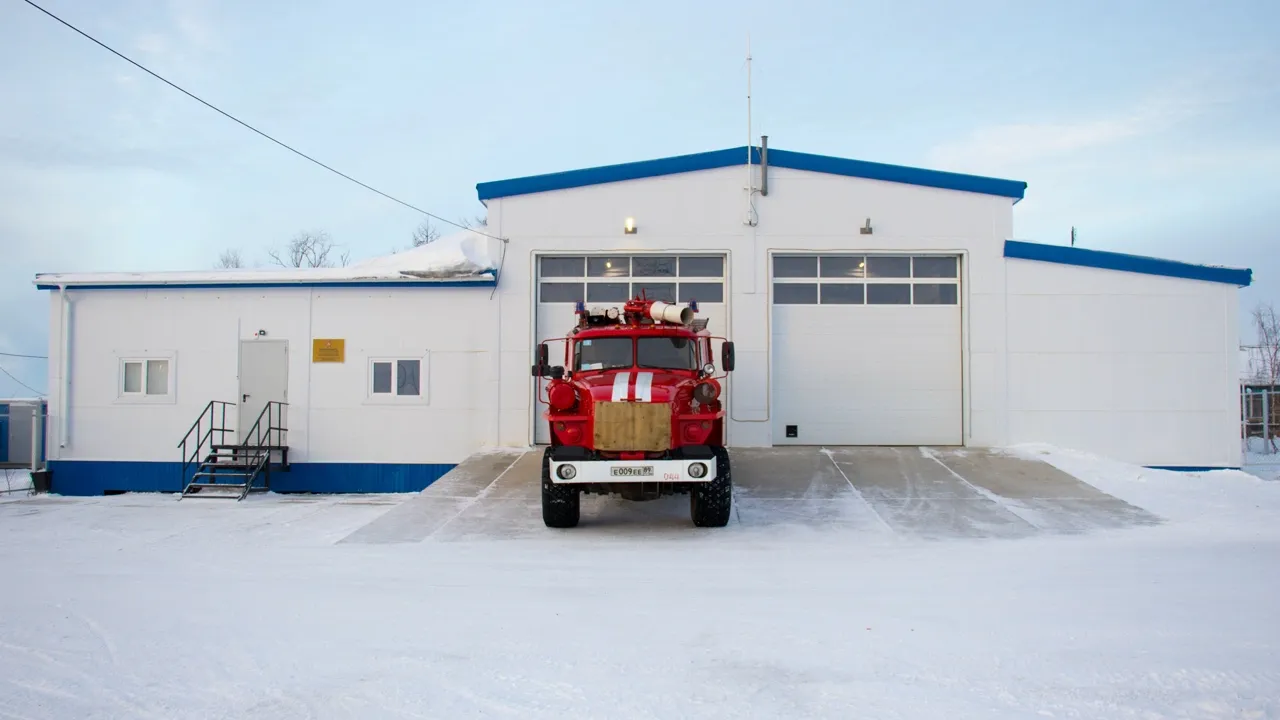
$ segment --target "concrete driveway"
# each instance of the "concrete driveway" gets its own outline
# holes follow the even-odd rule
[[[932,540],[956,538],[1019,538],[1049,534],[1077,534],[1097,530],[1156,524],[1159,518],[1100,491],[1047,464],[982,449],[857,447],[824,449],[791,447],[731,450],[735,488],[734,516],[727,531],[748,531],[754,528],[793,528],[811,532],[855,530],[873,536],[902,536]],[[550,531],[541,522],[539,488],[541,450],[484,453],[473,456],[415,497],[342,539],[346,543],[391,543],[545,536]],[[594,533],[607,529],[609,536],[658,536],[691,532],[686,495],[635,503],[613,497],[583,496],[581,526],[569,532]]]

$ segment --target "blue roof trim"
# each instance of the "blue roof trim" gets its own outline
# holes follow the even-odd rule
[[[747,151],[746,145],[735,148],[679,156],[481,183],[476,186],[478,197],[482,202],[490,199],[594,185],[742,165]],[[1025,182],[878,163],[775,149],[770,149],[768,156],[770,166],[799,170],[1007,197],[1017,200],[1023,199],[1027,186]],[[759,163],[759,148],[752,147],[752,162]]]
[[[1238,471],[1243,469],[1238,466],[1145,466],[1149,469],[1191,473],[1196,473],[1233,470]]]
[[[154,283],[120,284],[88,284],[66,283],[67,289],[88,290],[138,290],[161,289],[247,289],[274,288],[382,288],[405,287],[422,288],[495,287],[498,281],[494,279],[467,281],[387,280],[320,282],[257,282],[235,283]],[[57,290],[61,286],[57,284],[39,284],[35,286],[40,290]]]
[[[1151,275],[1214,282],[1245,287],[1252,283],[1252,270],[1192,264],[1157,258],[1055,245],[1049,245],[1019,241],[1006,240],[1004,254],[1006,258],[1022,259]]]

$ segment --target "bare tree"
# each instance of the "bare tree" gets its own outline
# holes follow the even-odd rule
[[[335,251],[339,248],[325,231],[305,231],[297,234],[288,242],[283,250],[270,250],[267,255],[273,263],[282,267],[304,268],[333,267],[337,264],[345,266],[349,263],[350,255],[345,251],[335,257]]]
[[[487,216],[481,215],[477,215],[469,218],[465,217],[459,220],[459,224],[467,228],[474,229],[483,229],[487,227]]]
[[[220,269],[236,269],[244,267],[241,252],[237,249],[228,248],[219,255],[216,267]]]
[[[431,222],[429,218],[422,221],[414,230],[412,234],[412,247],[418,247],[434,241],[440,237],[440,232]]]
[[[1260,380],[1270,386],[1280,385],[1280,319],[1271,303],[1259,303],[1252,312],[1257,343],[1257,367],[1252,368]]]

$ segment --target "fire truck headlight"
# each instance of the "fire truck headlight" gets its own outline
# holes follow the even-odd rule
[[[695,386],[693,393],[695,399],[701,403],[708,403],[716,399],[719,394],[719,389],[716,384],[709,382],[703,382]]]
[[[572,480],[576,475],[576,468],[570,464],[563,464],[558,467],[557,474],[562,480]]]
[[[706,476],[708,469],[704,463],[696,462],[690,465],[688,469],[689,476],[695,479],[700,479]]]

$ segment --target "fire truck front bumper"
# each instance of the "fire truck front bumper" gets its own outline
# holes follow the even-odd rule
[[[611,460],[593,459],[553,460],[550,464],[550,474],[553,482],[559,484],[671,483],[690,483],[709,482],[715,479],[717,471],[715,456],[704,458],[665,460]]]

